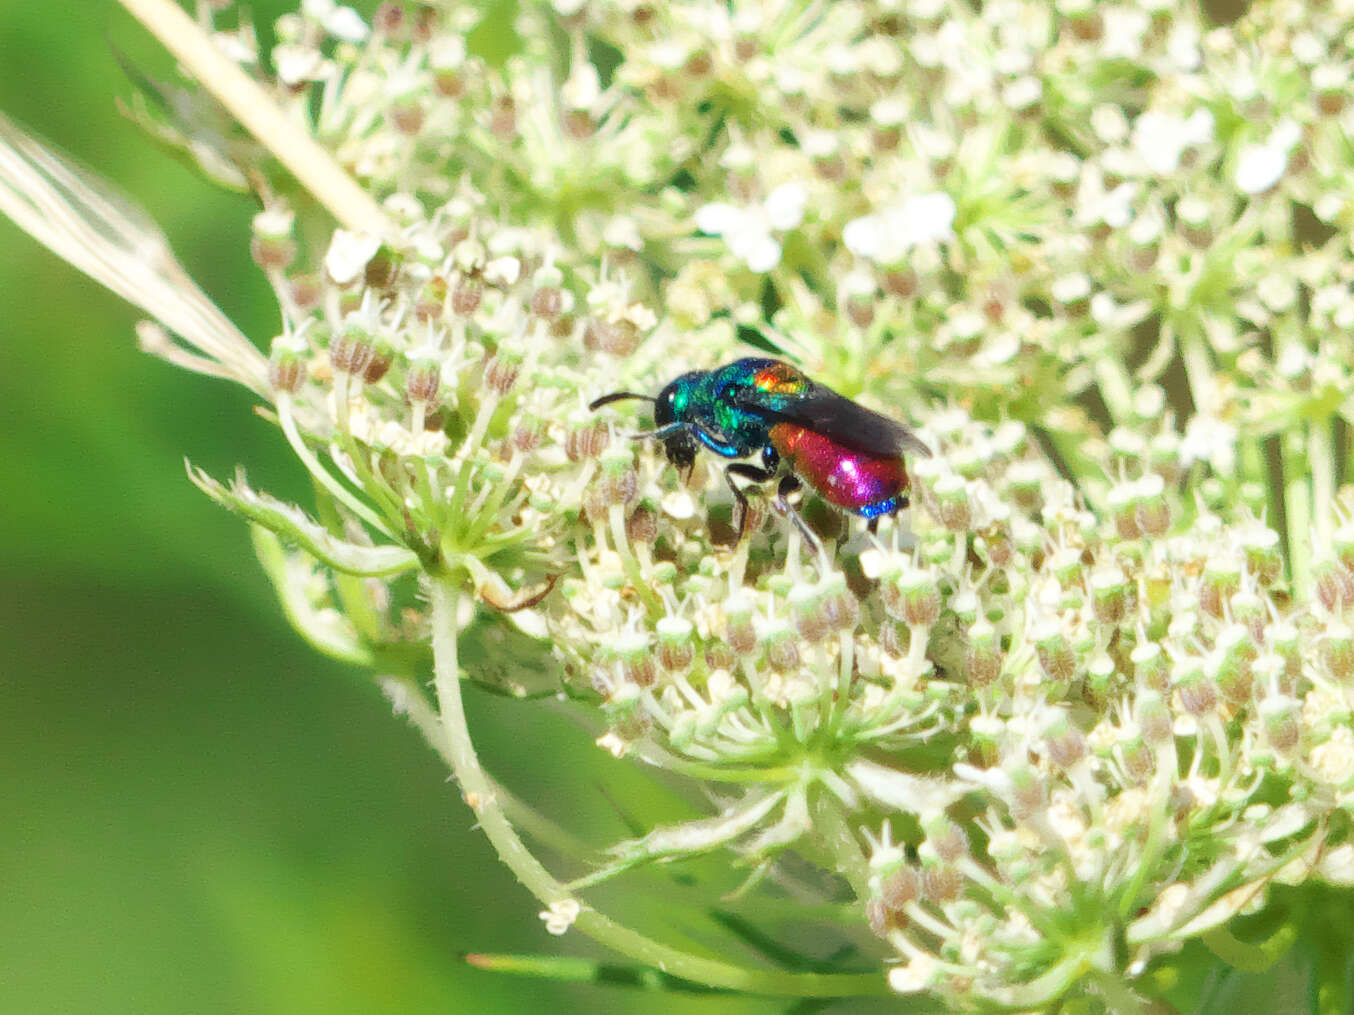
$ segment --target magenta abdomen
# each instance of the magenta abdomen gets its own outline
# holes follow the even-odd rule
[[[898,455],[877,455],[847,447],[816,432],[788,423],[778,423],[771,427],[769,433],[772,445],[789,467],[827,501],[847,511],[869,518],[892,513],[900,508],[909,483],[903,459]]]

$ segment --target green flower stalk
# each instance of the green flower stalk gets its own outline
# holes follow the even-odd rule
[[[336,3],[308,3],[276,23],[277,46],[261,60],[249,25],[209,32],[151,0],[126,0],[255,140],[134,107],[154,133],[261,200],[249,252],[277,297],[278,333],[253,343],[184,278],[152,224],[7,121],[0,121],[0,207],[42,242],[147,311],[142,343],[169,361],[248,386],[315,482],[309,510],[190,470],[203,492],[246,518],[289,620],[319,650],[367,668],[447,763],[496,852],[540,902],[549,933],[577,930],[674,978],[729,990],[810,998],[895,992],[954,1011],[1144,1012],[1197,1009],[1205,970],[1265,968],[1307,930],[1287,899],[1354,883],[1350,814],[1354,776],[1354,496],[1349,489],[1354,258],[1350,246],[1349,10],[1258,4],[1225,28],[1161,3],[816,4],[523,2],[516,50],[497,63],[474,51],[475,8],[382,5],[370,23]],[[734,540],[732,499],[708,453],[685,475],[669,466],[629,407],[588,409],[607,390],[656,391],[672,377],[748,354],[750,346],[791,359],[836,390],[915,425],[934,456],[911,463],[914,508],[872,533],[804,498],[819,546],[753,496],[744,539]],[[706,818],[647,830],[595,857],[492,779],[478,757],[460,698],[469,680],[526,698],[543,689],[595,731],[598,747],[689,781],[710,804]],[[660,863],[684,865],[712,906],[729,890],[769,921],[819,924],[851,959],[743,961],[736,931],[710,949],[650,936],[603,912],[604,893],[636,883]],[[1313,970],[1321,1012],[1348,1004],[1342,972]],[[737,861],[741,885],[710,877],[706,857]],[[551,841],[578,862],[551,871],[537,849]],[[200,24],[225,25],[221,4],[201,5]]]

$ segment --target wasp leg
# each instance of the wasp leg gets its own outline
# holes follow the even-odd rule
[[[734,476],[760,483],[775,478],[775,470],[762,468],[746,463],[735,463],[726,467],[725,472],[726,481],[736,500],[736,518],[735,527],[737,531],[735,546],[742,541],[748,509],[748,503],[745,493],[733,482]]]
[[[870,518],[867,525],[867,531],[872,535],[877,534],[878,528],[879,518],[878,516]]]
[[[801,488],[801,482],[792,474],[787,474],[780,480],[774,504],[778,512],[790,518],[799,530],[804,540],[814,552],[818,552],[821,548],[817,538],[799,513],[788,501],[788,497]]]

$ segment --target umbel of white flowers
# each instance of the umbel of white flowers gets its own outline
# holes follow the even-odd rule
[[[218,31],[215,43],[375,198],[372,228],[332,230],[285,192],[266,150],[139,110],[162,139],[182,144],[213,177],[260,190],[251,254],[273,285],[282,321],[266,358],[181,276],[154,228],[7,123],[0,135],[0,209],[156,318],[142,338],[160,356],[250,386],[318,484],[314,512],[193,472],[205,492],[249,518],[290,620],[321,650],[370,668],[446,758],[499,854],[540,899],[552,934],[575,928],[687,980],[766,993],[832,996],[882,989],[929,994],[955,1009],[1036,1011],[1076,998],[1110,1011],[1141,1011],[1159,988],[1143,971],[1265,905],[1274,883],[1354,882],[1354,850],[1345,833],[1353,783],[1354,523],[1336,485],[1348,453],[1354,304],[1345,44],[1354,9],[1259,5],[1226,29],[1164,4],[874,4],[523,3],[519,52],[495,68],[470,52],[471,8],[381,8],[370,26],[348,8],[316,1],[279,20],[267,79],[249,27]],[[912,463],[915,511],[874,536],[805,502],[824,547],[813,548],[755,498],[748,539],[731,540],[728,492],[708,455],[684,476],[633,434],[645,423],[586,403],[607,390],[655,391],[673,376],[744,354],[751,336],[849,396],[917,424],[935,457]],[[515,830],[511,802],[478,765],[459,702],[462,665],[475,638],[497,647],[497,672],[463,675],[515,687],[541,675],[598,729],[599,746],[698,782],[715,814],[616,845],[607,862],[565,883],[548,874]],[[878,974],[792,973],[695,956],[611,922],[587,902],[596,883],[719,849],[749,865],[749,895],[807,859],[870,933]],[[432,656],[436,710],[418,682]]]

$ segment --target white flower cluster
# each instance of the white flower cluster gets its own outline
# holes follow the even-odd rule
[[[245,487],[202,487],[286,541],[259,544],[296,622],[321,648],[374,666],[430,639],[413,582],[459,582],[554,654],[564,690],[603,724],[602,746],[701,781],[721,807],[717,817],[636,838],[576,889],[652,861],[727,847],[764,873],[793,851],[849,882],[900,992],[930,991],[956,1009],[1034,1011],[1071,999],[1126,1012],[1155,989],[1143,970],[1265,900],[1272,882],[1353,881],[1348,824],[1354,797],[1354,523],[1344,481],[1354,409],[1353,103],[1348,102],[1354,5],[1256,4],[1231,26],[1211,27],[1200,9],[1145,0],[937,4],[578,0],[521,4],[518,49],[498,64],[475,52],[473,8],[383,5],[369,26],[347,8],[316,0],[278,21],[272,94],[378,198],[396,233],[382,239],[338,230],[319,245],[278,188],[265,186],[252,249],[283,311],[267,377],[278,422],[322,489],[318,523]],[[800,362],[812,376],[918,427],[935,456],[912,462],[914,513],[869,536],[807,497],[801,508],[825,549],[752,498],[747,539],[733,540],[727,490],[710,453],[683,476],[616,414],[586,406],[613,389],[652,394],[679,373],[745,355],[740,336]],[[275,175],[265,155],[185,124],[159,123],[219,179],[256,184]],[[553,898],[543,916],[552,934],[588,922],[587,907]],[[251,30],[217,36],[242,66],[259,64]]]

